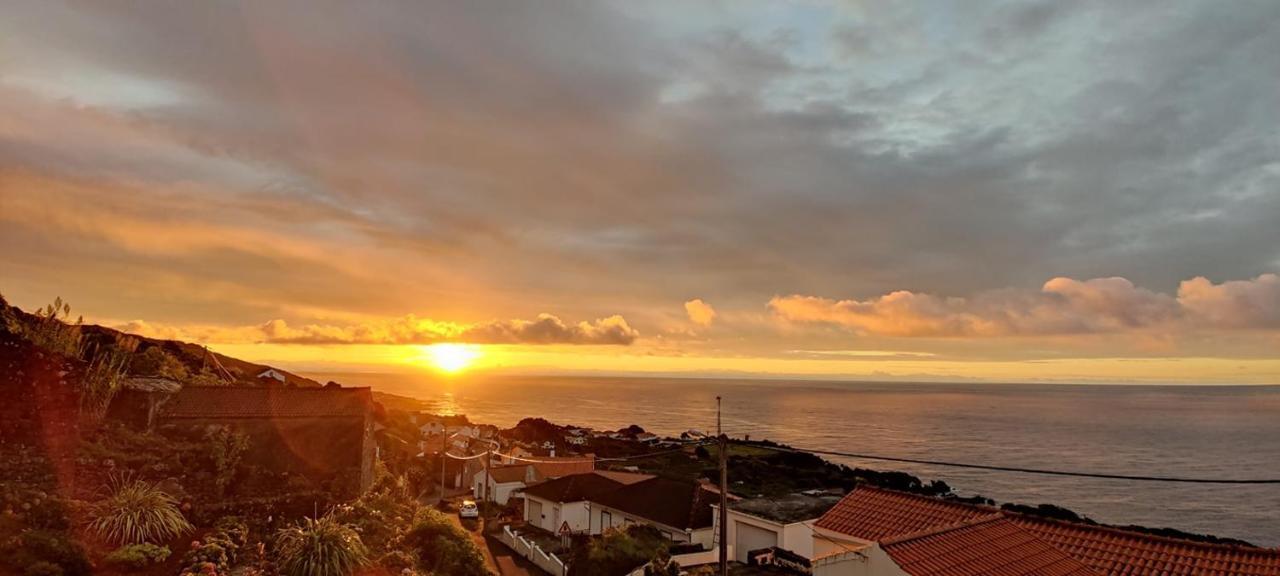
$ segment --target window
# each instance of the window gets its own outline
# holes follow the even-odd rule
[[[610,512],[606,511],[602,511],[600,515],[601,521],[601,529],[612,527],[612,517]]]

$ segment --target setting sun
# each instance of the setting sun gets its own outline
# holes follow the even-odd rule
[[[457,373],[469,367],[480,355],[479,350],[474,345],[445,343],[428,346],[425,350],[427,357],[433,366],[444,373]]]

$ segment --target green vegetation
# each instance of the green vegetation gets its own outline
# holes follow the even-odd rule
[[[209,455],[213,462],[214,468],[214,479],[217,493],[220,497],[234,478],[243,455],[249,446],[249,437],[241,431],[225,426],[220,426],[207,430],[205,437],[208,447]]]
[[[570,572],[570,576],[619,576],[624,575],[666,552],[670,541],[654,528],[641,525],[635,525],[624,530],[610,529],[602,537],[588,539],[585,544],[575,546]]]
[[[138,544],[150,542],[164,542],[190,531],[192,527],[183,516],[175,499],[154,484],[139,480],[116,479],[111,494],[94,507],[93,518],[89,525],[90,531],[103,540],[114,544]]]
[[[21,331],[28,341],[41,348],[69,358],[79,358],[83,351],[83,341],[81,329],[83,324],[83,318],[79,318],[74,324],[67,323],[71,310],[70,304],[57,297],[54,302],[43,309],[37,310],[34,314],[34,320],[23,326]]]
[[[367,562],[367,551],[358,534],[351,525],[341,523],[330,514],[318,519],[307,518],[295,525],[281,530],[276,537],[277,570],[285,576],[344,576],[352,573]]]
[[[672,559],[667,549],[664,548],[659,550],[657,555],[644,567],[644,576],[681,576],[681,568],[679,564]]]
[[[190,375],[186,366],[179,360],[165,351],[161,346],[151,345],[141,352],[133,356],[129,365],[129,373],[134,376],[155,377],[167,378],[178,381],[186,381]]]
[[[203,539],[194,541],[182,560],[184,567],[180,572],[180,576],[215,576],[229,571],[231,567],[241,560],[241,551],[247,546],[249,533],[247,525],[236,517],[224,517],[215,522],[212,530]],[[260,544],[258,549],[259,557],[262,549]]]
[[[401,542],[404,549],[409,551],[419,568],[431,574],[454,576],[484,576],[488,574],[481,553],[469,536],[440,512],[432,509],[424,508],[419,513],[411,529],[406,533]]]
[[[122,546],[109,554],[104,558],[107,563],[133,569],[143,569],[150,565],[161,563],[169,557],[172,551],[166,546],[160,546],[147,543]]]

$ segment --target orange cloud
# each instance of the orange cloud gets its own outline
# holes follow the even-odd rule
[[[717,314],[713,307],[700,299],[693,299],[684,303],[684,307],[690,321],[701,326],[710,326],[716,318]]]
[[[1216,285],[1202,277],[1183,282],[1176,297],[1144,289],[1121,277],[1080,280],[1062,277],[1051,279],[1037,292],[1008,289],[983,293],[970,298],[948,297],[901,291],[865,300],[839,300],[799,295],[772,298],[768,305],[774,315],[785,322],[835,325],[868,335],[907,337],[990,337],[1124,332],[1156,328],[1207,329],[1280,328],[1280,277],[1266,273],[1253,280],[1231,281]]]
[[[624,318],[616,315],[592,321],[567,324],[556,316],[543,313],[534,320],[500,320],[471,324],[461,324],[419,318],[411,314],[399,319],[345,325],[319,324],[292,326],[282,319],[275,319],[256,326],[228,327],[175,327],[136,321],[115,325],[117,329],[154,338],[188,340],[200,342],[297,344],[314,345],[375,344],[429,344],[441,342],[463,342],[481,344],[560,344],[583,345],[631,345],[639,336],[639,332],[630,326]]]
[[[1227,281],[1216,285],[1204,277],[1198,277],[1182,282],[1178,290],[1178,300],[1181,305],[1205,323],[1222,327],[1272,329],[1280,328],[1280,277],[1276,274],[1263,274],[1252,280]]]

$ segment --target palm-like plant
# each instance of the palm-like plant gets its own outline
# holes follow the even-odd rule
[[[191,526],[183,516],[175,499],[151,483],[139,480],[115,479],[112,483],[112,492],[95,507],[92,521],[89,526],[90,530],[102,539],[115,544],[164,543],[190,530]]]
[[[346,576],[367,562],[367,551],[359,536],[351,526],[340,522],[329,514],[319,519],[305,519],[301,523],[279,530],[275,541],[279,573],[289,576]]]

